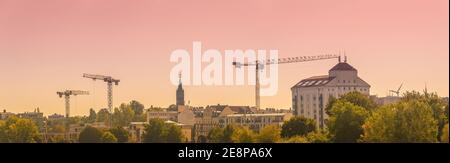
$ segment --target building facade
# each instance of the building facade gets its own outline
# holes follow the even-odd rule
[[[370,92],[370,85],[358,76],[358,71],[345,61],[341,62],[339,58],[339,63],[329,70],[328,75],[310,77],[302,80],[291,88],[292,94],[292,106],[294,115],[301,116],[315,120],[319,128],[325,128],[325,120],[329,118],[324,109],[331,97],[338,98],[343,95],[350,92],[357,91],[365,95],[369,96]]]
[[[2,110],[4,111],[0,112],[0,120],[5,120],[9,118],[10,117],[16,115],[14,113],[8,112],[6,110]]]
[[[260,130],[266,126],[271,125],[275,125],[281,127],[285,121],[287,121],[292,117],[292,113],[269,113],[265,114],[231,114],[219,117],[218,122],[219,126],[221,127],[225,127],[228,125],[235,125],[244,126],[249,128],[257,133],[259,133]]]

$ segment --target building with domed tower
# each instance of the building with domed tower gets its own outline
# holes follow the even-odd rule
[[[368,96],[370,95],[370,85],[358,76],[358,71],[348,63],[345,56],[343,63],[339,56],[339,62],[329,70],[328,75],[316,76],[310,77],[302,80],[296,84],[291,88],[292,96],[292,106],[294,115],[301,116],[315,120],[319,128],[325,128],[325,121],[328,117],[324,109],[331,97],[338,98],[342,95],[350,92],[357,91]]]

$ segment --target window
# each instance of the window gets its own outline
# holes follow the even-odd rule
[[[345,80],[343,80],[343,83],[345,83]]]
[[[356,80],[353,80],[354,83],[356,83]]]

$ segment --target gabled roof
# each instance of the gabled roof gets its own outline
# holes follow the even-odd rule
[[[331,77],[327,75],[323,75],[321,76],[315,76],[302,80],[292,87],[292,88],[301,87],[312,87],[321,86],[325,85],[335,78],[336,77]]]
[[[335,70],[340,71],[357,71],[356,69],[347,63],[345,62],[339,62],[339,63],[334,66],[334,67],[329,70],[332,71],[337,71]]]

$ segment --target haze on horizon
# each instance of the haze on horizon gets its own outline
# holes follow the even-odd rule
[[[330,50],[345,49],[349,63],[358,70],[358,75],[371,85],[371,95],[386,96],[389,89],[397,89],[400,84],[404,83],[402,90],[413,90],[422,91],[426,84],[429,91],[437,92],[441,96],[449,96],[449,35],[448,0],[391,0],[370,1],[348,0],[337,1],[325,0],[246,0],[213,1],[207,0],[180,1],[172,0],[138,0],[134,1],[86,0],[43,0],[39,1],[27,0],[0,0],[0,109],[15,112],[33,111],[37,107],[47,115],[55,113],[64,114],[64,99],[57,97],[56,92],[68,89],[86,90],[92,93],[88,96],[79,96],[72,99],[71,115],[87,115],[90,107],[98,110],[106,107],[106,84],[101,81],[93,81],[82,77],[82,73],[103,74],[110,75],[122,81],[114,89],[114,106],[133,100],[143,103],[148,109],[151,105],[165,107],[175,103],[175,86],[169,82],[169,73],[174,64],[169,61],[170,53],[176,49],[192,49],[192,41],[201,41],[204,49],[278,49],[280,58],[313,55],[317,55]],[[261,98],[262,108],[270,107],[289,109],[291,105],[291,87],[300,80],[314,75],[326,75],[329,69],[336,64],[336,59],[311,62],[279,65],[279,90],[276,96]],[[221,104],[254,106],[254,86],[185,86],[185,100],[194,106],[201,106]]]

